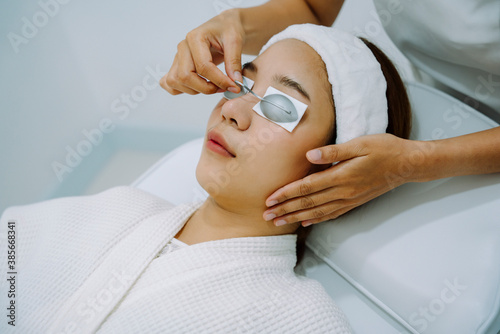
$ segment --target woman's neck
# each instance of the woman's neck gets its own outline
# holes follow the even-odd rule
[[[294,233],[299,223],[285,225],[277,227],[271,222],[263,220],[262,216],[263,210],[233,211],[225,208],[217,203],[214,198],[208,197],[199,209],[194,213],[175,237],[181,241],[189,245],[207,241],[241,237],[250,237],[280,235]]]

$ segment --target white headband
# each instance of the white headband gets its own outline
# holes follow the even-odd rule
[[[369,48],[358,38],[348,33],[335,28],[309,24],[291,25],[281,32],[273,36],[261,49],[260,54],[273,44],[281,40],[292,38],[305,42],[319,54],[326,66],[329,82],[331,83],[336,115],[337,144],[343,143],[357,137],[370,134],[386,133],[388,118],[386,92],[386,81],[379,63]]]

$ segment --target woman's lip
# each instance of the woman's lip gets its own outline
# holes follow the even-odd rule
[[[228,146],[223,137],[214,131],[212,129],[207,135],[207,144],[206,142],[207,148],[208,148],[213,151],[229,157],[235,157],[235,153],[234,155],[231,150]]]
[[[233,155],[227,151],[224,147],[215,141],[213,140],[208,140],[206,144],[207,148],[216,153],[229,157],[234,157],[234,155]]]

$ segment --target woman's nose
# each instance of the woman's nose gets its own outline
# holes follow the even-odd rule
[[[252,108],[255,103],[256,102],[252,103],[247,97],[239,97],[226,101],[222,106],[221,111],[221,115],[225,120],[238,129],[243,131],[249,128],[251,124],[252,120],[253,112]]]

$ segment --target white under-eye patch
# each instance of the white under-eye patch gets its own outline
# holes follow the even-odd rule
[[[261,116],[291,132],[298,125],[308,106],[305,104],[273,87],[269,86],[263,97],[264,100],[256,104],[253,108],[254,111]],[[282,107],[277,109],[276,105]],[[267,101],[272,103],[265,102]]]
[[[253,108],[254,111],[261,116],[291,132],[297,126],[301,119],[307,108],[307,105],[284,93],[270,86],[263,97],[259,96],[252,91],[254,81],[246,77],[243,77],[243,86],[237,80],[236,83],[240,88],[240,93],[233,93],[229,91],[224,92],[224,97],[228,99],[233,99],[250,93],[260,99],[260,102],[256,104]]]
[[[252,89],[254,85],[254,81],[248,78],[243,76],[243,82],[248,88]]]

